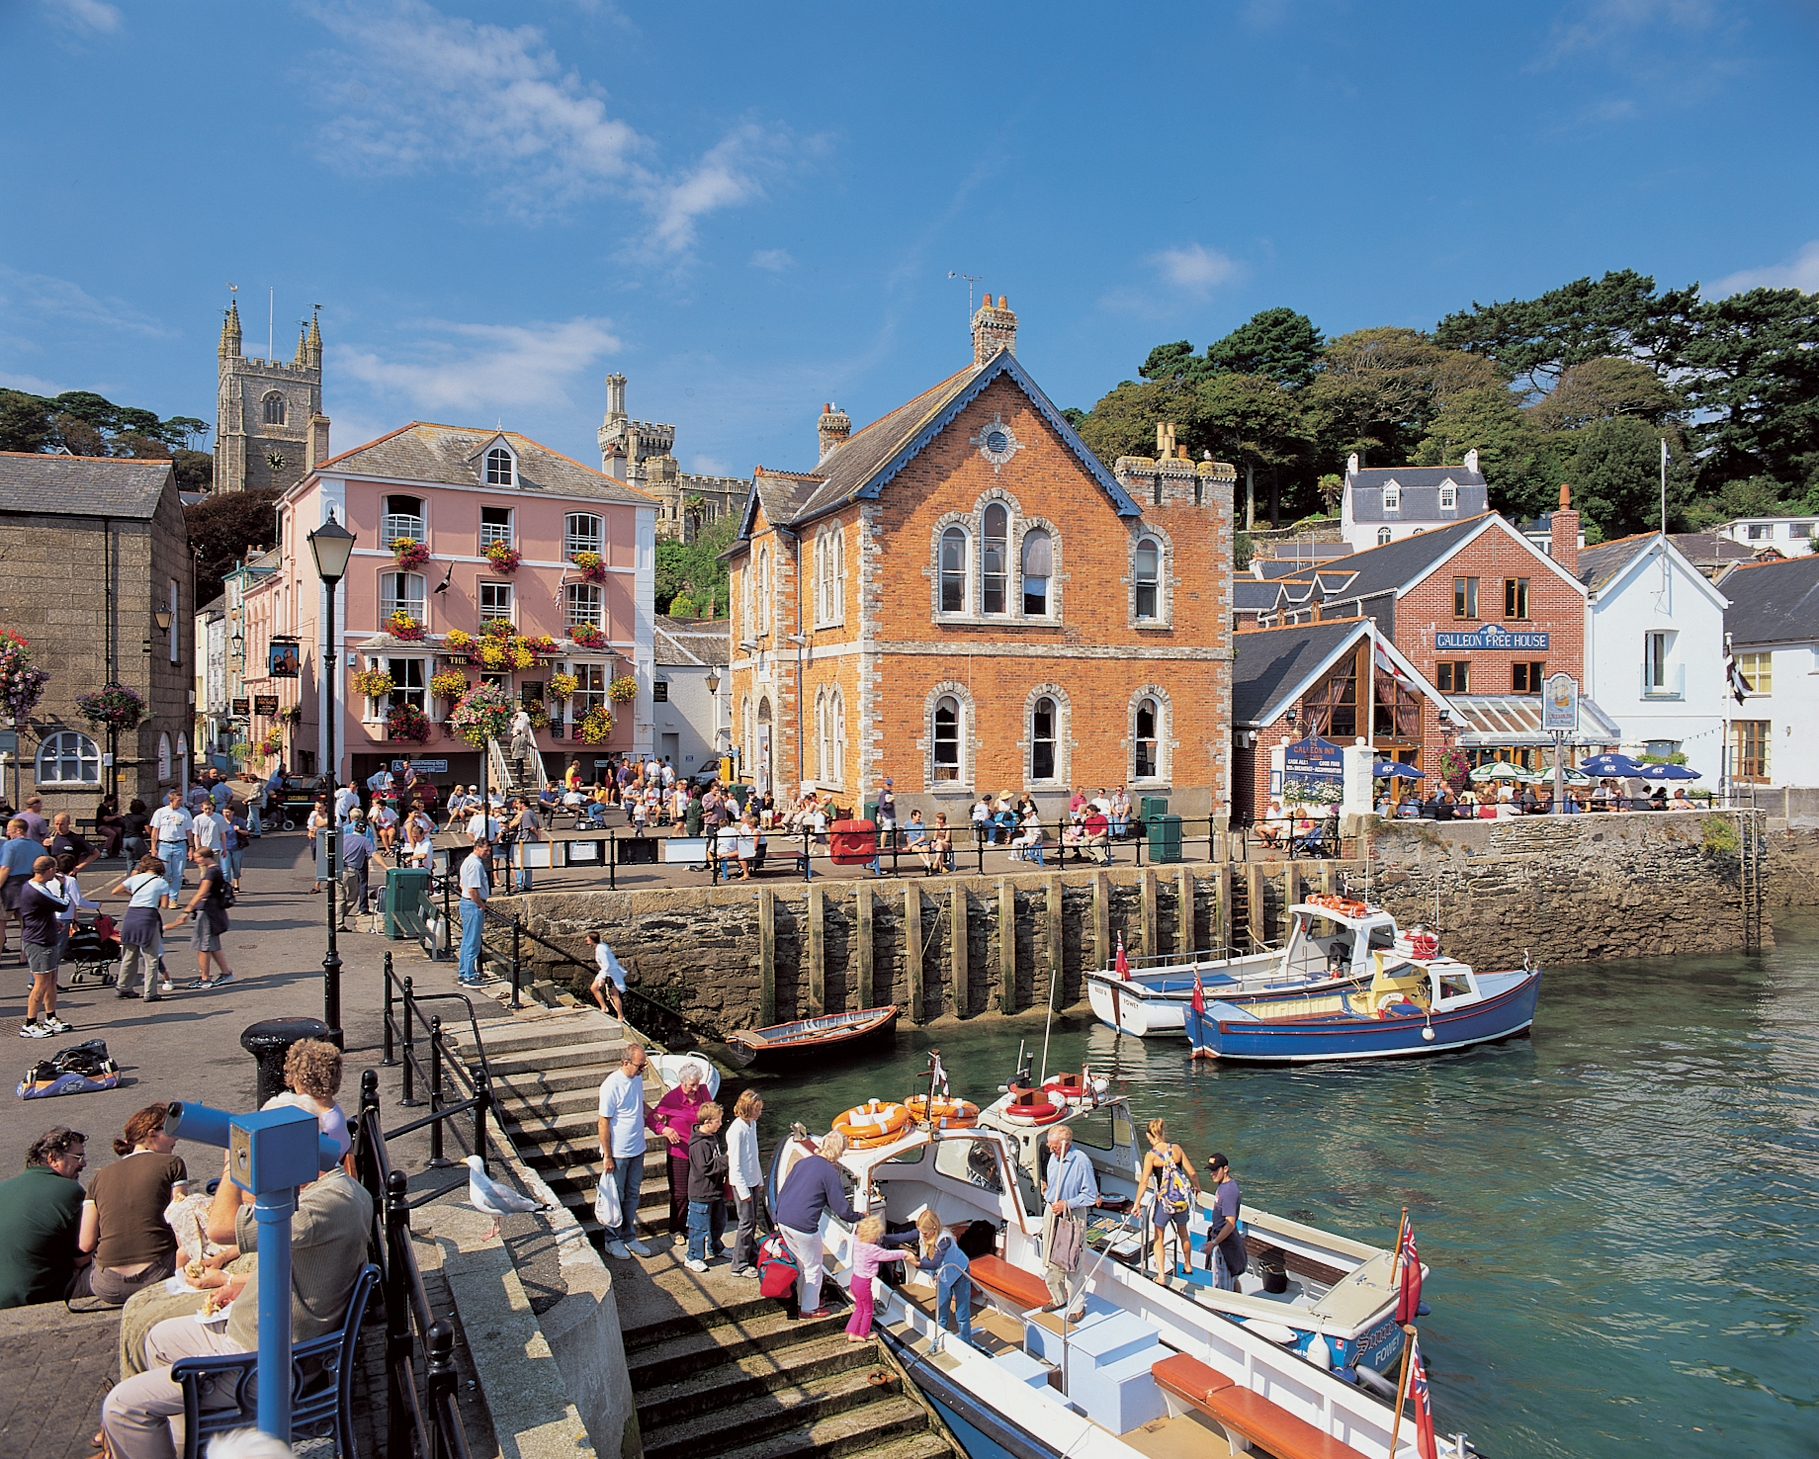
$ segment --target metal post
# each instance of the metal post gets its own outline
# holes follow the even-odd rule
[[[383,987],[384,1013],[382,1027],[382,1067],[390,1067],[396,1065],[394,1018],[394,978],[393,955],[389,949],[384,955]]]
[[[444,940],[452,945],[455,940],[451,931],[452,925],[451,885],[454,878],[453,854],[447,856],[447,865],[443,879],[442,894],[442,927]],[[434,850],[432,845],[430,863],[433,871],[434,859]]]
[[[607,841],[605,847],[607,858],[609,878],[609,890],[616,890],[616,832],[609,828]]]
[[[809,828],[805,826],[802,833],[804,842],[802,861],[805,882],[812,879],[812,865],[811,832]]]
[[[985,832],[979,827],[974,827],[978,868],[978,873],[983,876],[984,866]]]
[[[360,1141],[356,1171],[363,1171],[371,1177],[364,1182],[377,1207],[382,1213],[385,1192],[377,1186],[378,1163],[368,1145],[378,1130],[379,1108],[378,1075],[376,1070],[368,1068],[362,1072],[359,1112],[355,1122]]]
[[[399,1105],[406,1107],[416,1107],[422,1102],[414,1097],[414,1053],[413,1021],[416,1015],[412,977],[408,974],[403,980],[402,1009],[402,1093]]]
[[[521,918],[514,912],[512,923],[511,958],[511,976],[512,986],[511,1005],[514,1010],[521,1008],[520,995],[521,973]]]
[[[328,1025],[331,1040],[338,1046],[342,1043],[340,1016],[340,978],[342,965],[337,948],[337,922],[336,894],[339,871],[339,821],[335,809],[335,798],[338,793],[337,706],[336,688],[339,664],[335,630],[338,579],[327,587],[327,651],[323,662],[326,670],[328,777],[330,800],[330,824],[326,829],[328,940],[323,966],[324,980],[324,1022]]]
[[[470,1066],[469,1074],[474,1091],[474,1131],[473,1150],[484,1159],[486,1154],[486,1119],[492,1104],[492,1094],[486,1065]]]
[[[291,1259],[290,1220],[296,1208],[296,1187],[257,1195],[253,1213],[259,1229],[260,1293],[257,1328],[260,1357],[256,1381],[259,1430],[288,1444],[291,1434],[292,1367],[291,1356]]]
[[[427,1379],[433,1459],[440,1459],[446,1452],[442,1431],[443,1417],[455,1400],[458,1376],[452,1354],[453,1338],[452,1328],[446,1321],[438,1320],[431,1325],[426,1337],[428,1352],[428,1370]]]
[[[406,1264],[400,1255],[409,1249],[409,1210],[407,1200],[407,1179],[402,1171],[390,1172],[384,1204],[384,1301],[386,1316],[386,1364],[388,1380],[388,1454],[409,1455],[412,1445],[408,1397],[400,1388],[398,1377],[402,1364],[410,1358],[412,1342],[409,1296],[406,1285]]]
[[[433,1114],[440,1111],[444,1103],[442,1030],[440,1016],[431,1019],[430,1037],[430,1107]],[[433,1168],[446,1167],[451,1163],[445,1158],[443,1148],[443,1122],[435,1119],[430,1125],[431,1151],[429,1166]]]

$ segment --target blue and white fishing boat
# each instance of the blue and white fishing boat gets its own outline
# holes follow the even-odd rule
[[[1465,964],[1444,957],[1407,955],[1397,950],[1372,952],[1373,970],[1368,984],[1256,997],[1240,1002],[1228,999],[1207,1000],[1203,1010],[1188,1006],[1187,1029],[1193,1056],[1240,1062],[1302,1062],[1403,1057],[1444,1052],[1526,1033],[1535,1018],[1541,975],[1539,967],[1477,975]]]
[[[1272,996],[1369,982],[1374,973],[1373,953],[1380,951],[1410,955],[1438,946],[1432,935],[1418,928],[1404,931],[1389,912],[1343,897],[1316,895],[1288,908],[1289,934],[1283,946],[1240,956],[1194,959],[1122,972],[1118,966],[1086,972],[1089,1002],[1096,1016],[1109,1027],[1141,1037],[1174,1036],[1185,1032],[1187,1011],[1198,978],[1207,998],[1242,1004],[1257,996]]]

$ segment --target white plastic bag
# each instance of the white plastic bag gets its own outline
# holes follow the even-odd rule
[[[617,1183],[611,1172],[605,1172],[598,1187],[594,1207],[595,1218],[607,1232],[615,1232],[620,1228],[623,1218]]]

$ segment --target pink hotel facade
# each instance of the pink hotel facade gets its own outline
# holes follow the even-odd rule
[[[285,730],[284,763],[299,773],[319,773],[327,685],[320,670],[326,600],[307,538],[332,515],[358,536],[337,601],[336,700],[342,710],[337,777],[362,781],[382,764],[398,760],[447,761],[430,775],[441,784],[478,780],[480,753],[443,725],[455,699],[432,687],[437,672],[460,671],[469,683],[492,678],[517,702],[541,701],[552,721],[537,733],[547,772],[558,775],[574,759],[591,780],[598,759],[652,745],[656,499],[516,433],[413,423],[371,443],[319,462],[277,501],[279,569],[246,592],[247,693],[301,708],[301,720]],[[498,619],[527,639],[547,634],[557,645],[528,668],[488,669],[446,643],[452,629],[478,638]],[[431,728],[423,743],[388,738],[387,713],[403,703],[422,711]],[[580,738],[580,721],[598,704],[615,720],[609,737],[591,745]],[[355,674],[366,669],[386,670],[395,686],[381,699],[354,690]],[[400,538],[422,545],[428,560],[405,566],[392,546]],[[637,694],[628,703],[611,702],[607,687],[624,675],[636,680]],[[388,628],[399,608],[421,625],[421,637],[399,637]],[[573,674],[578,686],[565,703],[550,695],[552,676]],[[498,543],[520,554],[516,567],[504,568],[486,555]],[[294,645],[297,677],[269,673]],[[573,560],[585,552],[600,562],[585,573]],[[254,740],[273,723],[254,715]]]

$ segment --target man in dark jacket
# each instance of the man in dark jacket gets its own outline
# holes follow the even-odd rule
[[[708,1260],[723,1255],[721,1243],[724,1227],[724,1190],[730,1167],[721,1131],[725,1113],[717,1103],[707,1102],[698,1109],[689,1144],[687,1186],[688,1269],[705,1273]]]
[[[799,1266],[798,1313],[805,1319],[829,1315],[820,1303],[824,1252],[818,1224],[826,1210],[847,1222],[857,1223],[863,1215],[848,1203],[836,1163],[846,1151],[846,1138],[835,1131],[821,1139],[817,1153],[797,1159],[779,1193],[774,1218]]]

